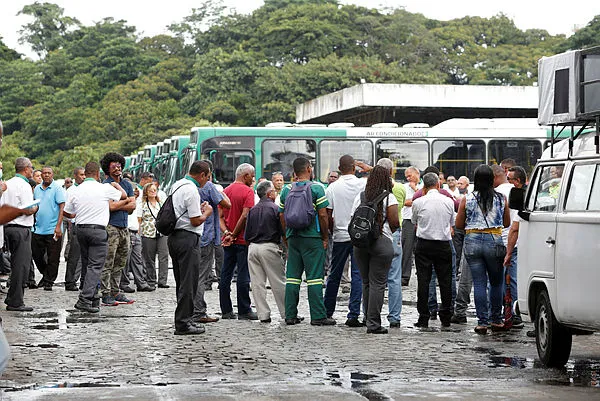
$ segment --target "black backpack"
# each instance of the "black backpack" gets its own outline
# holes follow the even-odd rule
[[[315,221],[316,213],[313,202],[312,194],[311,190],[312,182],[308,182],[304,185],[300,187],[297,183],[293,183],[291,189],[286,196],[284,204],[284,216],[286,227],[296,230],[300,230],[308,228]]]
[[[365,194],[363,191],[360,195],[362,201],[355,211],[348,226],[348,231],[352,245],[359,248],[366,248],[373,244],[380,236],[381,227],[376,220],[377,218],[377,212],[379,203],[389,195],[389,191],[385,190],[372,201],[368,202],[365,199]]]
[[[182,186],[187,184],[183,184],[176,189],[172,194],[168,196],[166,200],[160,209],[155,219],[155,226],[157,231],[161,234],[165,236],[171,235],[174,232],[176,224],[179,219],[183,214],[187,213],[187,211],[178,217],[176,216],[172,198],[175,192],[177,192]]]

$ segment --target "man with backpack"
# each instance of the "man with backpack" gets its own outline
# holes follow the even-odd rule
[[[360,327],[365,325],[359,319],[362,294],[362,282],[358,266],[354,259],[353,248],[348,231],[348,225],[350,221],[352,207],[357,194],[364,190],[366,180],[357,178],[355,174],[355,159],[349,155],[344,155],[339,160],[339,169],[341,176],[327,187],[326,194],[329,205],[327,206],[328,222],[333,236],[331,269],[328,275],[324,301],[327,317],[332,317],[335,310],[337,296],[344,267],[349,256],[351,260],[351,288],[346,325],[352,327]]]
[[[321,185],[314,184],[311,180],[312,168],[310,161],[302,156],[294,160],[293,166],[297,181],[283,189],[280,198],[279,210],[281,223],[284,230],[288,248],[288,257],[286,275],[286,289],[285,294],[286,324],[293,325],[301,322],[302,318],[298,317],[297,310],[302,274],[306,271],[306,277],[311,320],[311,326],[335,325],[335,319],[327,317],[323,299],[323,270],[326,250],[328,245],[328,222],[326,208],[328,204],[324,189]]]
[[[174,231],[168,236],[168,243],[169,253],[173,262],[173,273],[176,285],[177,305],[175,312],[175,335],[191,335],[204,333],[205,329],[202,323],[196,323],[192,320],[194,311],[194,298],[197,290],[200,271],[201,255],[200,243],[203,230],[203,224],[213,211],[207,201],[202,203],[198,189],[205,185],[210,175],[210,170],[207,163],[202,161],[196,161],[192,165],[187,176],[173,184],[171,196],[166,201],[161,212],[157,218],[157,222],[162,220],[163,216],[172,206],[171,221],[175,215]]]

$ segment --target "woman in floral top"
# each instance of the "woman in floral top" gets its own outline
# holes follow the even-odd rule
[[[158,288],[168,288],[167,282],[168,272],[168,254],[167,237],[157,232],[155,225],[156,218],[164,200],[159,199],[157,195],[158,191],[156,186],[152,183],[144,185],[141,203],[137,210],[140,227],[140,232],[142,240],[142,253],[147,273],[147,280],[149,285],[154,288],[157,284],[156,269],[156,257],[158,254],[159,260]]]

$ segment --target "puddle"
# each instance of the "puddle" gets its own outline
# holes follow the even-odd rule
[[[45,324],[47,325],[41,324],[43,325],[36,325],[32,326],[33,329],[38,330],[57,330],[59,329],[59,325],[57,324]]]
[[[380,392],[375,390],[370,387],[373,383],[378,383],[387,379],[378,375],[360,372],[336,371],[332,371],[330,372],[325,372],[325,378],[331,381],[331,385],[346,388],[351,390],[371,401],[378,401],[391,400],[391,398]]]
[[[58,313],[56,312],[45,312],[43,313],[38,313],[23,315],[22,316],[26,318],[35,318],[39,319],[56,318],[58,317]]]

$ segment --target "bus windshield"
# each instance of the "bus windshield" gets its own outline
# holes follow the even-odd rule
[[[299,157],[304,157],[308,159],[314,167],[316,156],[316,144],[314,140],[298,139],[270,139],[263,141],[262,146],[263,166],[263,174],[267,179],[271,179],[273,172],[281,172],[286,182],[291,182],[293,173],[293,161]]]

